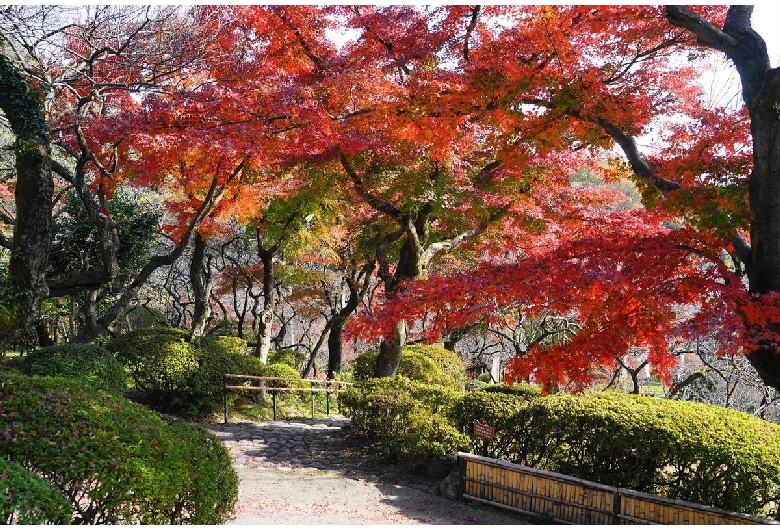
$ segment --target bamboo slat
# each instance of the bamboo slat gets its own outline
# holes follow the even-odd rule
[[[459,457],[465,459],[464,498],[478,500],[497,506],[520,512],[546,516],[557,522],[581,524],[611,524],[618,520],[623,524],[777,524],[773,521],[691,503],[603,485],[569,476],[460,452]]]

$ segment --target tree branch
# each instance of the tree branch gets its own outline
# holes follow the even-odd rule
[[[471,19],[466,31],[464,41],[463,54],[465,61],[470,62],[469,49],[469,44],[470,38],[473,32],[476,28],[477,23],[479,14],[482,6],[478,5],[473,7],[471,11]]]
[[[752,264],[751,251],[751,246],[741,234],[737,232],[732,240],[737,258],[744,264],[747,270],[750,270]]]
[[[651,166],[647,163],[639,152],[634,139],[624,133],[615,125],[603,118],[598,118],[596,121],[618,144],[624,152],[633,170],[640,176],[647,180],[661,191],[666,192],[681,188],[681,184],[656,176]]]
[[[358,194],[372,207],[376,210],[389,216],[395,219],[399,219],[402,213],[398,208],[374,195],[367,191],[363,182],[345,155],[342,153],[339,158],[342,166],[353,183]]]
[[[738,41],[733,37],[715,26],[684,6],[680,5],[667,5],[665,8],[665,15],[667,19],[672,25],[686,29],[695,34],[700,45],[716,49],[731,55],[736,51],[739,45]],[[748,20],[753,6],[738,6],[741,7],[749,7]],[[731,8],[728,13],[731,14]]]

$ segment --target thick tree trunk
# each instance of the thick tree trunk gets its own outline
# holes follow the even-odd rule
[[[402,350],[406,343],[407,337],[406,321],[401,320],[396,325],[391,337],[385,337],[380,345],[380,349],[374,372],[374,377],[395,377],[401,360]]]
[[[342,370],[343,348],[343,329],[348,319],[348,315],[339,314],[333,318],[330,331],[328,335],[328,358],[327,379],[333,379],[336,374],[340,374]]]
[[[682,6],[666,6],[666,17],[672,24],[687,29],[696,35],[699,44],[723,52],[732,60],[740,76],[743,98],[750,115],[753,146],[753,168],[749,184],[749,202],[752,213],[750,251],[745,263],[748,274],[750,292],[754,294],[780,292],[780,106],[780,70],[772,68],[764,39],[751,27],[752,6],[736,5],[729,8],[723,27],[719,28]],[[780,390],[780,344],[760,341],[747,356],[766,384]],[[780,323],[766,323],[771,327],[780,327]],[[759,336],[762,330],[756,330]]]
[[[206,240],[198,233],[195,237],[193,254],[190,269],[190,280],[193,292],[194,305],[192,327],[189,340],[193,340],[204,335],[207,322],[211,314],[210,298],[212,285],[210,275],[204,262],[206,259]]]
[[[15,156],[17,179],[15,193],[16,216],[9,264],[10,290],[0,302],[5,306],[4,323],[0,327],[0,351],[38,322],[42,300],[49,294],[45,276],[52,236],[53,181],[51,168],[49,136],[42,102],[44,95],[29,88],[20,70],[4,55],[0,54],[0,108],[5,114],[16,137]]]
[[[81,332],[96,337],[100,331],[98,328],[97,319],[97,312],[98,290],[93,289],[84,291],[84,299],[82,309],[84,320],[84,328]]]
[[[780,115],[774,107],[774,99],[770,100],[764,98],[780,98],[780,83],[776,81],[766,88],[775,94],[762,94],[763,98],[758,100],[759,105],[754,105],[750,112],[754,154],[754,166],[750,181],[750,206],[754,215],[751,226],[751,251],[748,272],[750,292],[756,294],[780,291]],[[766,384],[780,391],[780,345],[773,343],[761,343],[748,354],[748,359],[758,372]],[[780,323],[773,323],[774,326],[780,326]]]

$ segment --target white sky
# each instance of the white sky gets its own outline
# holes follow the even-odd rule
[[[780,3],[772,4],[768,3],[755,4],[752,20],[753,28],[766,40],[772,66],[777,67],[780,63],[780,32],[779,28],[780,20]]]

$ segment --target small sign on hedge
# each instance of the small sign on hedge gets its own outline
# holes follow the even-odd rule
[[[494,440],[495,430],[492,426],[475,421],[474,422],[474,433],[475,437],[481,438],[487,440]]]

